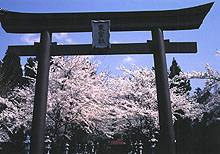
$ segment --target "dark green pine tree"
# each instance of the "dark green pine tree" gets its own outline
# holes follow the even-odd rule
[[[180,67],[175,59],[176,58],[173,58],[172,63],[172,65],[170,67],[169,78],[173,80],[173,82],[171,82],[170,87],[171,88],[175,87],[177,88],[176,93],[185,93],[189,94],[189,91],[192,89],[190,84],[190,80],[187,79],[183,77],[178,77],[182,71]]]
[[[172,63],[170,67],[170,71],[169,76],[170,79],[174,78],[176,75],[180,75],[181,69],[174,57],[173,58]]]
[[[34,70],[35,66],[37,61],[36,58],[33,58],[31,57],[27,59],[27,64],[26,62],[24,70],[24,74],[26,77],[35,78],[36,78],[36,74],[37,75],[35,71]]]
[[[20,60],[19,56],[13,54],[7,53],[3,59],[0,65],[0,96],[4,97],[8,95],[6,94],[11,91],[14,88],[18,86],[22,86],[24,82],[22,70],[20,62]]]
[[[198,103],[203,104],[207,103],[208,102],[211,95],[211,94],[208,90],[204,91],[201,90],[201,88],[196,88],[194,93],[194,97],[195,97]]]

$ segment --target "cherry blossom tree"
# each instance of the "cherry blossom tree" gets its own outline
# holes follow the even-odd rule
[[[205,108],[207,113],[212,113],[214,119],[211,120],[213,120],[220,119],[220,73],[211,67],[207,64],[205,68],[205,71],[196,72],[196,71],[189,73],[183,73],[182,76],[184,76],[188,78],[189,79],[201,79],[205,80],[205,85],[203,89],[200,91],[201,95],[206,94],[208,91],[209,93],[209,94],[208,98],[203,101],[205,102],[199,102],[203,104],[204,104],[204,108]],[[196,99],[198,99],[197,97]]]
[[[78,126],[87,133],[107,137],[111,137],[116,133],[124,132],[127,130],[134,128],[138,128],[144,135],[148,136],[152,135],[152,131],[156,131],[159,127],[157,100],[154,71],[144,68],[135,67],[131,69],[127,69],[121,66],[122,75],[118,77],[111,76],[104,72],[97,73],[98,64],[91,62],[90,57],[53,57],[51,61],[49,81],[48,101],[47,110],[47,129],[50,133],[52,129],[54,134],[60,135],[65,134],[71,137],[73,129]],[[1,98],[0,102],[5,108],[0,114],[0,130],[6,134],[11,133],[22,127],[29,129],[31,124],[32,116],[34,92],[35,79],[28,77],[31,82],[26,88],[15,88],[11,95],[6,99]],[[202,105],[197,103],[186,94],[179,94],[175,93],[176,89],[172,88],[170,92],[172,104],[173,118],[175,121],[177,114],[183,117],[188,117],[192,119],[201,117],[203,110]],[[36,71],[37,65],[31,69]],[[177,112],[181,110],[184,112]]]
[[[142,68],[136,67],[130,70],[123,67],[120,69],[124,72],[124,76],[113,78],[112,85],[115,89],[115,93],[111,93],[115,96],[112,98],[116,99],[112,102],[117,102],[121,105],[118,106],[123,109],[125,113],[123,120],[126,125],[119,125],[122,129],[126,129],[135,128],[139,127],[141,132],[146,136],[151,135],[150,131],[156,131],[159,129],[159,125],[157,99],[154,70],[150,70],[146,68]],[[197,103],[192,99],[185,93],[177,94],[174,86],[170,91],[171,101],[173,116],[174,121],[176,120],[176,116],[187,117],[191,119],[195,119],[197,118],[201,119],[204,109],[202,105]],[[181,110],[183,112],[178,112]],[[114,114],[118,114],[117,112]]]

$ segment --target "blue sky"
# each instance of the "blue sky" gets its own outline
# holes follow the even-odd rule
[[[206,0],[134,0],[61,0],[0,0],[0,7],[11,11],[28,12],[88,12],[120,11],[138,11],[161,10],[184,8],[199,5],[214,1]],[[166,39],[170,39],[172,41],[196,41],[198,44],[198,53],[194,54],[171,54],[167,55],[167,63],[169,67],[174,56],[176,58],[183,71],[191,71],[195,70],[199,71],[204,70],[205,64],[209,64],[216,69],[220,71],[220,66],[219,62],[220,58],[216,56],[216,51],[220,49],[220,27],[219,29],[220,21],[220,2],[216,0],[213,7],[199,30],[167,32],[164,33]],[[117,75],[119,73],[116,68],[121,65],[130,66],[134,64],[151,68],[153,65],[153,55],[126,55],[124,56],[99,56],[95,57],[101,64],[100,70],[106,69],[110,72]],[[33,44],[33,41],[39,41],[39,35],[33,34],[26,35],[22,34],[8,34],[0,27],[0,58],[3,57],[8,45],[25,44]],[[145,42],[151,38],[150,32],[120,32],[115,33],[111,33],[111,42]],[[91,33],[79,33],[69,34],[63,33],[61,34],[54,34],[53,40],[62,43],[69,43],[73,44],[86,43],[91,43]],[[201,83],[193,81],[194,86]]]

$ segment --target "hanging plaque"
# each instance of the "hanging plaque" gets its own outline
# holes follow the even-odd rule
[[[92,47],[95,48],[110,48],[110,20],[93,20],[91,21],[92,27]]]

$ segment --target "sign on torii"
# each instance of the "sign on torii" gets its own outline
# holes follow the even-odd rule
[[[117,12],[100,12],[78,13],[23,13],[7,11],[2,9],[0,11],[0,18],[1,24],[4,30],[9,33],[41,33],[40,43],[35,43],[35,45],[13,46],[9,46],[7,51],[22,56],[37,56],[38,64],[37,76],[35,92],[32,126],[31,153],[34,154],[43,154],[44,146],[44,134],[46,114],[47,95],[48,89],[49,64],[50,56],[63,55],[100,55],[123,54],[154,54],[154,60],[156,79],[157,94],[159,114],[160,130],[160,138],[159,145],[160,153],[169,154],[175,154],[175,140],[172,117],[170,97],[168,83],[166,59],[165,53],[196,53],[197,49],[196,42],[169,42],[169,40],[164,40],[163,31],[170,30],[183,30],[198,29],[202,23],[205,17],[214,3],[209,3],[207,4],[190,8],[174,10],[160,11]],[[57,32],[92,32],[91,20],[107,20],[111,22],[110,31],[151,31],[152,35],[152,40],[145,43],[111,44],[111,47],[105,48],[96,48],[92,47],[92,44],[76,45],[57,45],[56,43],[52,43],[52,33]]]

